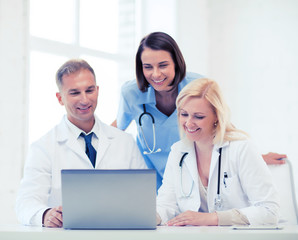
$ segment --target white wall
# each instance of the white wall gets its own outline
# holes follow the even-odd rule
[[[24,1],[20,0],[0,0],[0,79],[1,86],[0,103],[1,114],[0,123],[0,151],[1,155],[0,162],[0,211],[1,213],[0,224],[9,223],[16,223],[15,215],[13,210],[16,190],[20,180],[23,162],[26,149],[26,133],[27,125],[26,118],[27,100],[26,91],[27,87],[26,80],[27,71],[26,64],[26,30],[27,26],[26,15],[26,10],[24,7]]]
[[[136,46],[138,47],[140,40],[146,35],[152,32],[156,31],[160,31],[165,32],[169,34],[176,39],[176,30],[177,20],[176,22],[177,5],[176,4],[177,0],[136,0],[137,4],[137,13]]]
[[[208,0],[177,0],[177,37],[175,38],[184,56],[187,67],[187,71],[196,72],[201,74],[205,76],[209,76],[209,15]]]
[[[298,82],[298,33],[297,29],[298,23],[298,1],[294,0],[231,0],[227,1],[209,0],[208,5],[210,12],[209,24],[210,28],[209,41],[210,45],[209,52],[209,75],[220,82],[229,103],[236,126],[248,132],[263,152],[273,151],[287,154],[294,165],[296,177],[298,173],[298,159],[296,152],[298,141]],[[298,187],[298,178],[296,178],[296,187]]]

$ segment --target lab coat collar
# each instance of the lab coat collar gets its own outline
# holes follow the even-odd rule
[[[99,135],[99,126],[96,122],[99,120],[95,119],[95,123],[93,127],[89,133],[88,131],[88,133],[79,128],[69,121],[69,120],[66,115],[65,115],[64,119],[71,133],[77,138],[79,138],[82,132],[83,133],[86,135],[88,135],[88,134],[93,132],[94,135],[97,139]]]
[[[184,137],[176,144],[179,144],[179,149],[183,152],[187,152],[194,148],[194,142],[189,140],[185,137]],[[215,144],[213,148],[213,151],[215,151],[219,152],[219,148],[224,148],[230,144],[230,142],[228,141],[223,142],[225,143],[219,144]]]
[[[97,116],[95,116],[95,125],[93,129],[94,129],[99,141],[98,142],[97,151],[97,155],[96,164],[95,168],[99,165],[105,154],[115,136],[113,135],[112,131],[108,131],[107,126],[103,123],[101,122]],[[71,137],[71,131],[69,127],[67,125],[66,119],[66,115],[65,115],[58,126],[57,127],[57,138],[56,140],[61,143],[65,142],[68,147],[73,151],[83,158],[90,162],[87,155],[85,153],[80,146],[77,140],[77,138]]]
[[[65,140],[69,139],[70,134],[71,134],[77,138],[75,139],[77,139],[83,131],[85,134],[89,134],[90,133],[85,133],[84,131],[80,129],[68,120],[67,115],[64,115],[63,118],[58,126],[57,137],[57,141],[60,142],[67,141]],[[99,124],[100,120],[95,116],[95,123],[91,131],[89,132],[93,132],[96,138],[97,137],[98,138],[100,134],[100,128]]]

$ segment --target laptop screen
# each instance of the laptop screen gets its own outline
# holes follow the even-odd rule
[[[133,170],[87,170],[83,169],[69,170],[61,170],[62,178],[62,196],[63,218],[63,227],[73,229],[156,229],[156,171],[151,169]]]

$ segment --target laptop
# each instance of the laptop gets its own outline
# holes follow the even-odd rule
[[[63,228],[67,229],[156,229],[156,173],[153,169],[131,170],[85,170],[81,169],[72,170],[61,170],[62,185]]]

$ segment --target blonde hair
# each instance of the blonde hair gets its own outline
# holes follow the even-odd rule
[[[204,78],[202,79],[197,79],[191,82],[182,89],[178,96],[176,100],[176,104],[178,115],[178,120],[180,117],[180,111],[186,101],[190,98],[205,98],[210,104],[217,118],[217,123],[214,127],[214,137],[213,144],[221,144],[226,141],[242,140],[247,138],[248,134],[243,131],[236,128],[230,121],[230,111],[227,105],[224,100],[220,89],[217,83],[210,79]],[[181,138],[185,136],[183,129],[179,125]]]

